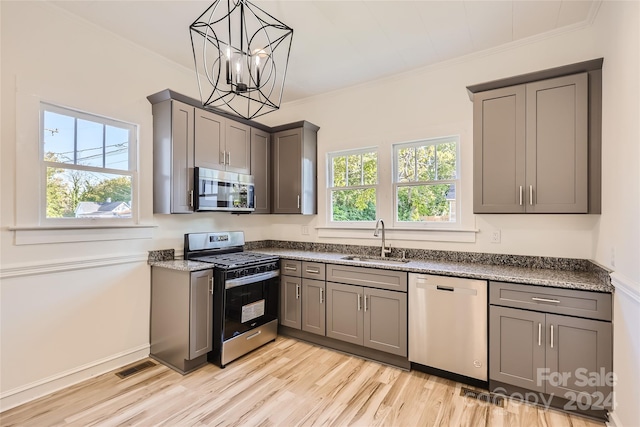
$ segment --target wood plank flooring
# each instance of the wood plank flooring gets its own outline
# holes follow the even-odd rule
[[[265,346],[221,369],[210,364],[184,377],[161,364],[124,379],[117,377],[114,372],[102,375],[0,414],[0,426],[111,426],[128,425],[151,426],[161,425],[172,426],[306,426],[316,425],[347,426],[541,426],[601,427],[605,424],[551,410],[545,410],[529,405],[507,400],[504,408],[460,395],[461,384],[415,371],[409,372],[344,354],[285,337],[279,337],[276,341]]]

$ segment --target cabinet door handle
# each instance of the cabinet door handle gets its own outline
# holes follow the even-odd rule
[[[323,292],[324,292],[323,288],[318,289],[320,290],[320,304],[323,304],[324,303],[324,299]]]
[[[189,207],[193,208],[194,206],[194,193],[192,189],[189,193]]]
[[[317,269],[313,269],[307,268],[306,271],[307,273],[318,274],[321,272]]]
[[[523,204],[523,186],[519,186],[519,205],[522,206]]]
[[[364,295],[364,311],[367,312],[367,295]]]
[[[297,208],[300,209],[300,195],[298,195],[297,198]]]
[[[554,327],[555,326],[551,325],[550,334],[551,335],[550,346],[553,350],[554,347]]]
[[[222,159],[221,161],[220,159],[220,155],[219,158],[219,163],[222,163],[220,164],[225,165],[226,163],[226,151],[222,151],[224,152],[220,152]]]
[[[296,299],[299,299],[300,297],[300,285],[296,285]]]
[[[541,323],[538,323],[538,346],[541,346]]]
[[[556,303],[560,303],[560,301],[555,299],[549,299],[536,297],[532,297],[532,300],[538,302]]]
[[[534,186],[530,185],[529,192],[529,204],[532,205],[533,205],[533,187]]]
[[[227,163],[225,164],[230,165],[231,161],[231,155],[230,151],[228,152],[227,153]]]
[[[357,298],[358,311],[361,311],[361,295],[359,294],[358,293]]]

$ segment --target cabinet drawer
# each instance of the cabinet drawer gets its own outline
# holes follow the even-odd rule
[[[281,259],[281,274],[284,275],[301,277],[302,266],[302,262],[293,260]]]
[[[326,264],[326,281],[348,284],[406,292],[407,290],[407,273],[405,272],[372,268],[340,265]]]
[[[303,261],[302,264],[302,277],[312,279],[321,280],[325,280],[325,267],[324,263],[320,263]]]
[[[612,317],[612,305],[611,294],[578,290],[553,288],[529,285],[498,282],[490,282],[490,304],[566,315],[610,321]]]

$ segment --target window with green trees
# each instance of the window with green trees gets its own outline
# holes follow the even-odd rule
[[[59,218],[132,218],[136,147],[137,129],[134,125],[49,104],[41,103],[40,133],[46,190],[46,206],[45,219]]]
[[[424,224],[447,223],[456,223],[457,219],[456,212],[459,183],[458,163],[457,159],[459,138],[455,136],[393,145],[394,159],[394,189],[396,204],[396,222],[401,223]]]
[[[330,153],[328,161],[329,167],[329,189],[331,204],[331,221],[341,222],[362,221],[376,221],[376,193],[378,181],[378,172],[377,151],[370,149],[353,151]]]

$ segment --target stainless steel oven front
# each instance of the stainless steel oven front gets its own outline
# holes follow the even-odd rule
[[[215,277],[215,282],[221,285],[214,288],[214,299],[213,350],[211,357],[213,362],[223,367],[228,363],[268,342],[275,340],[277,332],[279,293],[279,261],[276,260],[253,267],[226,270],[216,268]]]

